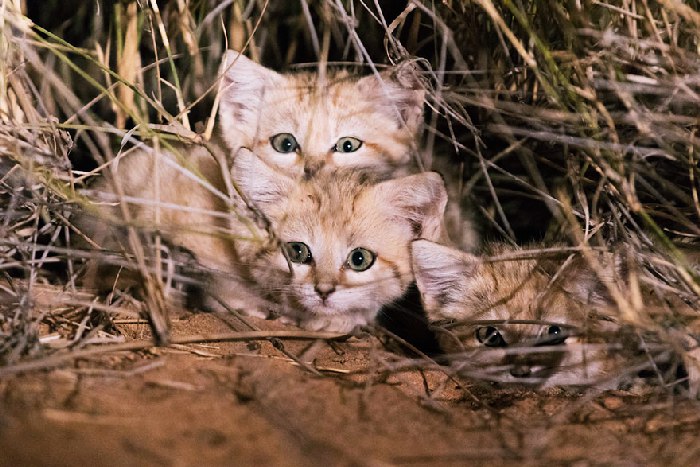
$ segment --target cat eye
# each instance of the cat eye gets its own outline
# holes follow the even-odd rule
[[[492,326],[486,326],[477,328],[475,333],[478,341],[488,347],[503,347],[508,346],[498,329]]]
[[[362,145],[362,141],[356,138],[352,137],[341,137],[336,143],[333,149],[335,152],[348,153],[354,152],[358,150]]]
[[[285,245],[285,247],[288,259],[294,263],[305,264],[309,264],[313,259],[311,251],[307,245],[301,242],[290,242]]]
[[[288,153],[293,152],[297,150],[299,146],[295,138],[292,134],[288,133],[281,133],[275,135],[270,138],[270,142],[272,146],[277,152],[284,153]]]
[[[373,264],[375,259],[375,254],[366,249],[359,247],[352,250],[348,256],[347,261],[347,266],[353,270],[359,272],[364,271],[370,268]]]
[[[556,345],[563,344],[567,338],[566,334],[562,328],[556,325],[552,325],[548,327],[547,332],[548,336],[545,339],[545,345]]]

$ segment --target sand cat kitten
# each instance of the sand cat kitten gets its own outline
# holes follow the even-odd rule
[[[166,152],[158,157],[160,202],[156,202],[153,172],[155,153],[143,151],[131,155],[119,162],[116,173],[129,203],[132,223],[152,232],[157,229],[168,243],[190,251],[208,273],[207,292],[229,306],[251,314],[266,316],[271,311],[309,329],[346,331],[371,321],[383,305],[401,296],[412,280],[409,243],[418,236],[438,240],[446,196],[443,180],[436,173],[424,173],[376,183],[364,172],[353,170],[325,171],[310,179],[298,180],[278,172],[249,151],[243,149],[236,155],[230,174],[246,198],[257,206],[270,222],[283,248],[267,239],[264,233],[250,226],[246,219],[227,213],[225,190],[221,170],[213,158],[203,151],[194,150],[182,164]],[[114,250],[124,240],[111,229],[102,241],[103,246]],[[116,199],[104,182],[97,186],[104,199]],[[99,240],[100,224],[82,223]],[[160,205],[160,225],[154,225],[155,204]],[[106,209],[102,215],[110,214],[118,222],[116,212]],[[217,309],[215,300],[208,300],[208,307]]]
[[[596,352],[579,345],[582,333],[611,326],[609,322],[594,319],[595,306],[603,307],[605,302],[602,286],[588,270],[577,268],[565,273],[553,284],[550,265],[540,259],[525,259],[489,262],[470,254],[420,239],[412,244],[412,261],[417,283],[430,321],[457,321],[457,326],[444,325],[438,337],[444,349],[450,352],[463,352],[464,360],[469,367],[467,373],[485,380],[528,383],[546,386],[587,384],[605,377],[607,361],[604,352]],[[491,253],[496,256],[520,251],[497,245]]]
[[[330,74],[323,79],[316,73],[281,74],[257,64],[237,52],[227,51],[223,61],[219,116],[221,134],[226,144],[234,154],[241,147],[246,147],[270,164],[281,168],[289,175],[313,174],[323,167],[362,167],[391,177],[415,171],[416,140],[422,120],[424,92],[415,76],[415,71],[408,65],[384,73],[354,79],[345,72]]]

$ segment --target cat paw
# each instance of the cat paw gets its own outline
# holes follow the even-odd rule
[[[359,316],[348,314],[349,315],[335,316],[324,316],[303,320],[300,324],[300,326],[307,330],[316,331],[323,331],[343,333],[350,333],[357,328],[368,324],[368,320]]]
[[[700,346],[686,352],[684,356],[684,363],[688,376],[688,385],[689,395],[691,399],[700,399]]]

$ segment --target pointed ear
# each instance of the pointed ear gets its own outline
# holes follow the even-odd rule
[[[479,262],[478,258],[468,253],[463,252],[426,240],[417,240],[412,243],[412,266],[417,285],[420,291],[426,311],[433,314],[458,298],[464,291],[465,285],[476,272]]]
[[[405,63],[386,71],[360,79],[357,84],[360,94],[377,103],[391,118],[395,118],[398,126],[405,126],[411,134],[417,133],[423,121],[423,110],[425,95],[425,90],[419,78],[417,66],[410,62]]]
[[[629,263],[628,258],[621,252],[597,252],[591,258],[597,263],[593,267],[583,256],[577,256],[563,271],[559,272],[558,284],[566,292],[581,303],[601,307],[612,306],[614,302],[605,283],[614,286],[623,285],[628,275]]]
[[[246,198],[257,206],[263,213],[267,213],[271,207],[280,205],[294,187],[294,181],[285,175],[273,169],[251,151],[246,148],[241,148],[235,154],[231,171],[232,179],[238,188]]]
[[[255,129],[260,108],[266,91],[283,85],[286,79],[280,74],[256,63],[236,51],[228,50],[224,55],[220,71],[222,77],[220,87],[220,100],[219,115],[225,139],[229,129],[246,126]]]
[[[447,194],[443,180],[437,172],[426,172],[387,181],[377,184],[373,189],[373,194],[377,206],[385,206],[399,220],[409,221],[414,231],[414,238],[423,238],[435,241],[439,240],[444,236],[443,227],[443,220],[445,208],[447,201]]]

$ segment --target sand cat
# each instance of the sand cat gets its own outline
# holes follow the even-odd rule
[[[375,75],[358,78],[350,77],[347,72],[324,75],[313,73],[281,74],[257,64],[237,52],[228,51],[223,59],[219,115],[221,136],[234,155],[240,147],[247,147],[269,164],[282,169],[289,175],[312,175],[323,167],[350,167],[363,168],[388,176],[398,176],[415,170],[416,143],[423,116],[424,92],[411,66],[407,65]]]
[[[446,196],[443,181],[437,173],[425,173],[379,182],[366,172],[352,169],[323,172],[307,179],[297,179],[281,173],[246,149],[240,149],[229,173],[203,150],[195,150],[181,163],[172,154],[142,150],[122,158],[113,172],[125,196],[131,223],[146,232],[159,232],[166,243],[191,252],[207,274],[208,308],[217,308],[217,302],[253,315],[265,316],[273,312],[303,327],[317,330],[346,331],[371,321],[383,305],[401,296],[412,281],[410,258],[410,242],[419,237],[439,239]],[[85,218],[78,224],[103,247],[113,250],[124,247],[126,237],[103,219],[110,219],[117,225],[122,222],[118,206],[97,208],[98,221]],[[225,180],[228,174],[244,196],[270,221],[276,242],[252,222],[248,212],[230,212]],[[105,181],[95,187],[93,197],[114,203],[120,199]],[[156,189],[155,178],[161,181]]]
[[[554,262],[530,258],[511,260],[492,261],[425,240],[419,240],[412,244],[412,259],[415,276],[429,320],[437,323],[438,337],[443,349],[456,355],[464,364],[464,372],[479,379],[502,382],[517,382],[543,386],[597,384],[605,385],[607,367],[610,363],[604,350],[593,350],[597,344],[583,345],[584,337],[603,332],[614,325],[596,314],[596,310],[602,310],[607,303],[604,287],[591,271],[579,264],[562,272],[557,279],[553,281]],[[488,257],[510,256],[527,253],[500,245],[493,248]]]

